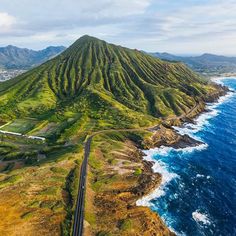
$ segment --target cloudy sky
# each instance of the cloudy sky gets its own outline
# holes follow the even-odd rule
[[[5,46],[9,44],[35,49],[40,49],[50,45],[63,45],[67,46],[84,34],[92,35],[111,42],[129,47],[151,51],[167,52],[179,54],[200,54],[205,52],[229,55],[236,55],[236,0],[0,0],[0,46]]]

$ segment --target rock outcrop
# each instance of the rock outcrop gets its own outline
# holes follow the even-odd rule
[[[145,149],[148,149],[156,147],[165,146],[171,146],[175,148],[181,148],[197,146],[203,143],[201,142],[196,140],[187,135],[181,135],[176,132],[173,128],[160,125],[158,130],[156,130],[152,137],[143,141],[143,145]]]

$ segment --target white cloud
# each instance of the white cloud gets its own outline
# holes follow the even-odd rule
[[[82,5],[81,6],[81,11],[82,15],[87,17],[86,13],[87,14],[91,13],[94,14],[89,16],[98,18],[107,17],[115,18],[117,17],[121,18],[121,17],[133,15],[140,14],[144,13],[147,8],[151,4],[151,0],[101,0],[99,1],[95,0],[91,0],[86,2],[84,1],[80,1]]]
[[[211,34],[216,33],[236,30],[236,1],[215,1],[214,3],[204,4],[198,5],[190,8],[188,7],[182,8],[179,10],[169,15],[171,16],[161,16],[162,24],[160,25],[160,29],[166,36],[170,38],[183,37],[192,37],[196,35],[203,34]]]
[[[1,0],[0,12],[8,12],[9,14],[0,15],[0,25],[1,45],[8,44],[16,44],[21,46],[39,48],[52,44],[62,44],[67,45],[71,43],[83,34],[89,34],[111,42],[123,45],[129,47],[142,49],[150,51],[167,51],[181,53],[202,51],[209,52],[230,52],[229,45],[232,53],[236,54],[235,36],[236,28],[236,0],[186,0],[182,1],[164,0],[56,0],[21,0],[19,5],[19,0]]]
[[[35,0],[33,3],[32,0],[21,0],[21,4],[17,4],[17,0],[11,0],[11,5],[8,0],[1,0],[1,8],[9,10],[15,14],[20,21],[14,29],[14,31],[0,31],[1,36],[7,38],[15,36],[20,37],[25,37],[29,38],[36,34],[35,38],[46,40],[46,35],[48,35],[52,38],[51,34],[71,34],[72,29],[76,34],[78,31],[91,34],[98,28],[105,30],[99,32],[99,35],[113,35],[121,33],[118,25],[120,25],[127,22],[128,18],[134,18],[144,14],[146,10],[151,4],[151,0],[92,0],[46,0]],[[15,2],[16,7],[12,8]],[[37,37],[39,35],[45,35],[41,37]],[[105,29],[109,28],[110,32]],[[85,32],[86,28],[89,31]],[[110,27],[113,26],[114,30]]]
[[[11,30],[13,26],[16,22],[16,18],[12,16],[5,12],[0,12],[0,32],[7,32]]]
[[[125,41],[129,38],[133,38],[126,44],[130,47],[141,47],[138,45],[143,45],[142,48],[149,51],[164,51],[181,54],[186,53],[192,53],[196,54],[208,52],[223,54],[232,54],[236,55],[236,0],[213,0],[206,3],[203,1],[199,1],[199,3],[189,6],[189,4],[183,4],[179,7],[170,9],[163,11],[155,11],[152,15],[141,18],[133,22],[130,22],[130,26],[127,29]],[[135,35],[134,32],[129,33],[129,29],[135,29]]]

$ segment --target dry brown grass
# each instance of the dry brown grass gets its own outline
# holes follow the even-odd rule
[[[65,204],[66,200],[63,193],[65,185],[66,178],[71,169],[75,166],[73,154],[71,154],[72,158],[69,160],[66,158],[60,162],[48,164],[47,163],[41,166],[31,167],[25,167],[11,172],[7,174],[2,174],[3,177],[13,175],[20,176],[20,180],[18,182],[10,184],[0,189],[0,235],[15,236],[19,235],[22,236],[28,236],[57,235],[61,235],[61,224],[65,218]]]
[[[157,186],[160,181],[160,175],[153,176],[155,180],[151,178],[152,174],[149,166],[144,163],[140,154],[134,143],[127,139],[125,140],[120,139],[116,140],[101,136],[93,141],[93,147],[90,158],[90,165],[86,199],[86,213],[85,232],[89,235],[97,235],[99,232],[101,235],[134,236],[145,236],[172,235],[160,218],[148,208],[144,207],[137,207],[135,203],[141,196],[143,191],[144,193],[152,188]],[[135,175],[135,168],[141,168],[144,172],[139,175]]]

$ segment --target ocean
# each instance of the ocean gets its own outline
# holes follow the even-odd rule
[[[187,134],[205,143],[195,148],[176,149],[168,147],[162,147],[145,151],[146,155],[145,159],[155,162],[153,170],[162,174],[163,177],[161,186],[149,195],[137,201],[137,205],[149,206],[154,211],[160,215],[168,227],[178,235],[197,236],[207,235],[221,236],[236,236],[236,93],[230,92],[225,97],[221,97],[217,103],[212,104],[208,104],[206,112],[197,117],[194,124],[186,124],[182,127],[174,127],[180,134]],[[216,82],[223,84],[236,91],[236,78],[222,78]]]

